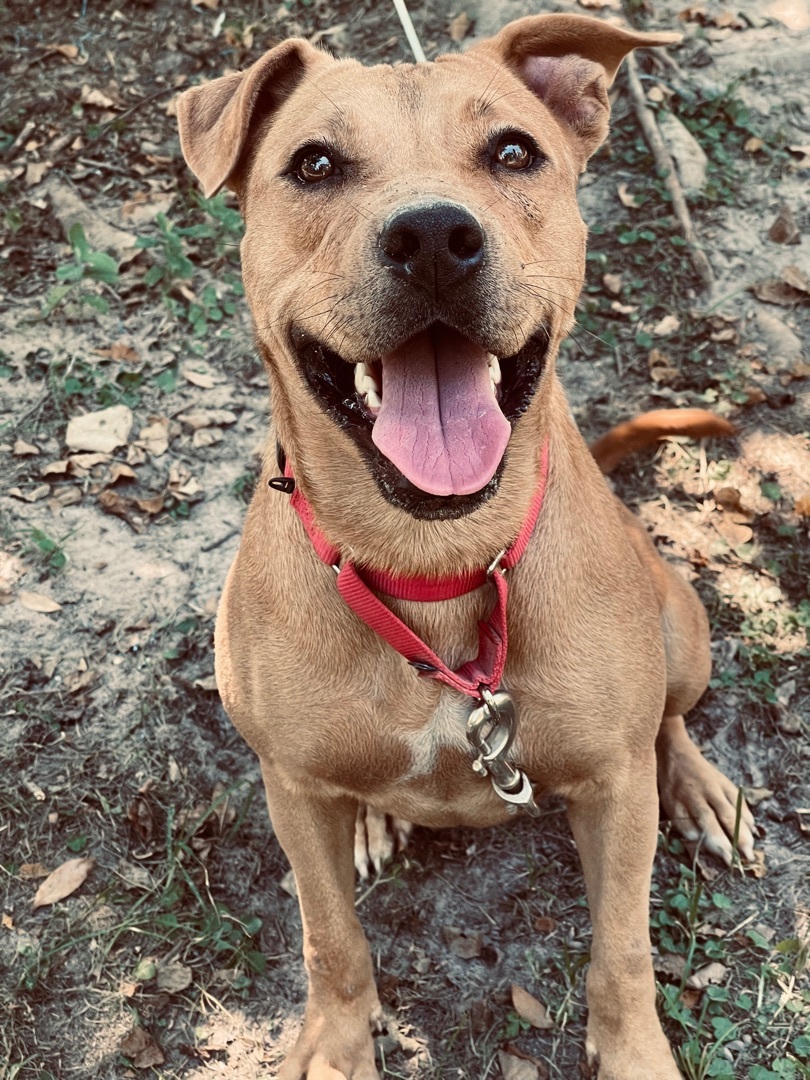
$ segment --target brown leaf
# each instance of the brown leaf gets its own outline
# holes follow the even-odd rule
[[[107,95],[96,88],[91,88],[88,84],[84,84],[81,91],[80,102],[84,104],[105,109],[115,108],[115,102]]]
[[[8,495],[30,503],[37,502],[49,496],[51,490],[49,484],[43,484],[24,492],[18,487],[13,487],[8,490]]]
[[[753,530],[746,524],[733,520],[733,516],[725,514],[721,516],[713,516],[712,523],[717,531],[733,550],[753,539]]]
[[[136,795],[127,808],[127,817],[133,832],[140,843],[149,844],[153,837],[155,830],[155,819],[151,801],[145,791]]]
[[[557,921],[549,916],[539,916],[534,919],[534,929],[538,932],[544,934],[550,934],[556,929]]]
[[[136,362],[138,359],[138,355],[134,348],[122,342],[117,342],[108,348],[94,350],[95,354],[104,357],[108,357],[113,360],[117,361]]]
[[[187,365],[181,369],[181,373],[186,380],[194,385],[204,389],[212,389],[216,384],[215,378],[210,374],[196,370]]]
[[[33,880],[49,876],[50,872],[41,862],[34,863],[24,863],[19,868],[18,875],[21,880]]]
[[[653,958],[653,964],[654,970],[657,974],[667,976],[674,980],[680,981],[685,973],[686,967],[686,960],[684,956],[679,954],[662,954]]]
[[[449,22],[448,32],[452,41],[459,43],[466,37],[471,25],[471,21],[466,11],[462,11],[454,18]]]
[[[41,467],[40,472],[41,476],[59,475],[63,476],[68,473],[70,466],[70,461],[66,459],[47,463]]]
[[[623,282],[621,274],[606,273],[602,277],[602,282],[603,286],[608,293],[614,296],[619,296],[622,290]]]
[[[33,899],[33,908],[50,905],[71,895],[83,884],[94,865],[94,859],[86,857],[81,857],[68,860],[55,870],[42,882]]]
[[[536,998],[517,984],[513,983],[511,987],[511,998],[515,1010],[522,1019],[526,1020],[534,1027],[541,1030],[547,1030],[554,1027],[554,1023],[549,1015],[546,1007]]]
[[[77,46],[73,44],[50,44],[45,47],[46,53],[56,53],[70,60],[76,60],[79,55],[79,50]]]
[[[769,229],[768,238],[773,242],[781,244],[798,244],[801,240],[801,233],[792,210],[787,204],[783,204],[780,208],[777,216]]]
[[[457,927],[451,926],[442,926],[441,934],[451,953],[460,958],[465,959],[477,958],[481,956],[483,941],[483,935],[479,932],[466,933]]]
[[[46,595],[26,590],[20,590],[18,594],[18,599],[21,605],[28,610],[41,613],[54,613],[61,610],[62,606]]]
[[[167,452],[169,445],[169,421],[166,417],[149,416],[150,423],[140,430],[137,443],[153,457],[159,457]]]
[[[727,966],[715,961],[699,969],[689,976],[686,984],[688,988],[701,990],[710,985],[721,985],[726,979],[728,972]]]
[[[774,791],[764,787],[743,786],[743,793],[747,803],[751,807],[755,807],[764,801],[774,796]]]
[[[65,439],[66,445],[72,450],[91,451],[109,453],[127,442],[133,423],[132,411],[125,405],[117,405],[111,407],[72,418],[68,424]]]
[[[678,330],[681,324],[680,320],[674,315],[670,314],[662,318],[652,329],[653,335],[661,337],[670,335]]]
[[[767,871],[765,857],[765,852],[762,850],[754,850],[754,861],[746,865],[746,870],[752,874],[755,878],[760,879],[765,878]]]
[[[498,1058],[503,1080],[539,1080],[540,1074],[535,1064],[501,1050],[498,1050]]]
[[[121,479],[135,479],[136,475],[132,468],[128,465],[124,463],[115,461],[112,465],[108,475],[104,482],[104,486],[112,486]]]
[[[0,925],[5,929],[10,930],[14,928],[13,918],[4,911],[0,920]]]
[[[794,503],[794,512],[800,516],[810,517],[810,492],[797,498]]]
[[[623,206],[634,209],[638,208],[638,204],[634,195],[629,191],[628,184],[623,182],[617,186],[617,193]]]
[[[17,439],[13,446],[13,455],[19,457],[39,455],[40,451],[38,447],[21,439]]]
[[[700,1003],[702,996],[702,991],[694,988],[685,988],[681,994],[679,999],[684,1008],[692,1010]]]
[[[718,506],[725,510],[729,510],[743,512],[743,508],[741,504],[741,494],[738,489],[731,487],[721,487],[713,491],[713,497]]]
[[[761,151],[765,145],[763,139],[755,136],[751,136],[744,142],[743,147],[744,151],[750,153],[755,153]]]
[[[121,517],[136,533],[143,533],[145,525],[142,519],[136,512],[137,503],[135,499],[125,497],[109,488],[99,493],[98,503],[105,512]]]
[[[137,1068],[144,1069],[163,1064],[165,1058],[160,1048],[150,1034],[140,1027],[134,1027],[121,1041],[118,1048],[120,1052],[132,1060],[133,1065]]]
[[[195,430],[202,428],[214,426],[226,426],[236,422],[238,416],[230,410],[210,408],[196,408],[178,415],[176,419]]]

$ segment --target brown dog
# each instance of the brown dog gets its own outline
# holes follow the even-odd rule
[[[266,486],[277,470],[269,456],[221,602],[216,635],[217,680],[226,710],[260,758],[273,825],[294,869],[301,905],[310,990],[303,1031],[280,1073],[284,1080],[369,1080],[378,1076],[369,1025],[380,1015],[368,947],[354,910],[353,832],[358,804],[426,826],[490,825],[507,820],[511,801],[531,808],[531,789],[564,795],[584,870],[594,929],[588,989],[587,1049],[603,1080],[674,1080],[679,1074],[656,1015],[648,926],[648,896],[658,817],[657,773],[663,807],[692,835],[729,859],[736,826],[742,853],[752,853],[752,819],[735,822],[736,788],[700,757],[681,716],[699,699],[709,675],[708,621],[695,594],[657,555],[645,532],[613,497],[571,420],[553,365],[583,280],[586,232],[576,204],[577,177],[608,131],[608,88],[623,57],[635,47],[666,44],[678,36],[637,34],[585,17],[550,15],[522,19],[467,52],[428,64],[372,67],[332,59],[299,39],[283,42],[248,69],[186,92],[178,106],[183,153],[209,196],[226,183],[238,193],[247,228],[242,248],[245,285],[270,382],[276,441],[283,447],[299,503]],[[442,661],[410,664],[343,602],[325,548],[350,577],[354,566],[419,581],[477,573],[525,532],[544,484],[543,508],[521,560],[509,574],[508,656],[505,671],[462,693],[439,680],[437,664],[460,670],[475,655],[478,620],[491,620],[481,654],[506,645],[505,629],[493,629],[493,585],[501,603],[506,581],[495,564],[486,584],[442,601],[382,598]],[[477,749],[491,754],[491,781],[473,771],[467,731],[471,707],[491,725]],[[520,726],[512,748],[485,743],[506,730],[508,705],[485,696],[500,687],[513,697]]]

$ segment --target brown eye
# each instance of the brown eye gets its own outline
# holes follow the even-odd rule
[[[295,168],[295,174],[298,179],[306,183],[313,183],[321,181],[333,175],[335,168],[334,162],[326,152],[320,149],[310,149],[304,151],[297,160]]]
[[[531,149],[524,141],[515,137],[507,137],[500,141],[495,150],[494,159],[499,166],[514,171],[518,171],[528,168],[532,163],[534,159]]]

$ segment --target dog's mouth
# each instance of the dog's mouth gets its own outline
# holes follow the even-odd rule
[[[529,405],[543,370],[550,340],[549,328],[543,325],[516,354],[502,358],[445,324],[436,323],[375,359],[353,363],[306,333],[293,330],[294,352],[305,379],[321,405],[359,445],[385,498],[420,518],[458,517],[473,510],[496,491],[512,425]]]

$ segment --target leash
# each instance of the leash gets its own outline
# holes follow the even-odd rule
[[[506,572],[515,567],[527,548],[543,505],[548,471],[549,449],[547,438],[542,449],[538,483],[527,515],[515,541],[497,555],[488,567],[448,577],[405,577],[367,567],[357,567],[350,559],[341,563],[339,549],[330,543],[318,526],[311,506],[295,483],[292,471],[280,446],[276,450],[282,476],[270,478],[269,487],[287,493],[319,559],[336,571],[338,591],[349,608],[414,667],[421,677],[433,678],[477,702],[468,719],[466,735],[477,755],[472,767],[480,776],[490,775],[494,788],[502,799],[535,815],[537,810],[528,776],[505,760],[514,739],[517,720],[513,701],[508,693],[499,689],[505,666],[508,646],[507,617],[508,586]],[[454,599],[481,587],[489,581],[495,589],[495,604],[488,618],[480,622],[478,656],[453,670],[449,666],[374,593],[379,592],[398,599],[426,602]]]

